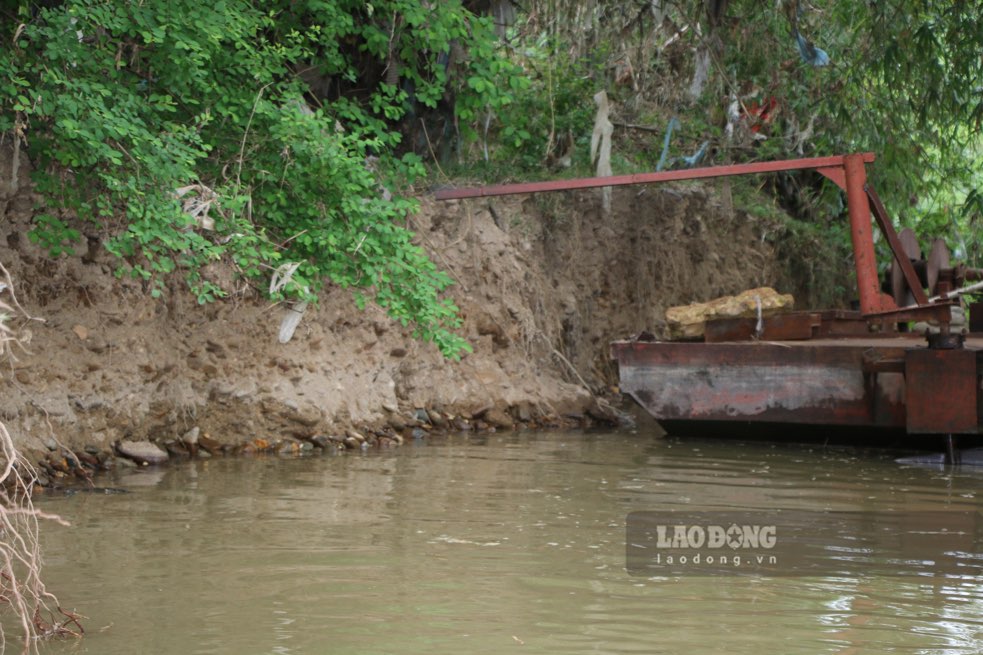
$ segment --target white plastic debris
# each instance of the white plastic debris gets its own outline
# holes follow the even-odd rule
[[[282,319],[279,332],[278,341],[282,344],[289,343],[307,308],[308,303],[304,301],[300,301],[287,308]]]

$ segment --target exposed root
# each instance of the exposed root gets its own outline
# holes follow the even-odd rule
[[[552,356],[565,365],[568,370],[573,375],[583,388],[589,392],[592,396],[596,395],[593,390],[569,359],[553,346],[544,333],[539,334],[550,350]]]
[[[61,517],[40,511],[33,506],[32,493],[37,476],[35,469],[17,450],[5,426],[0,422],[0,610],[5,606],[8,612],[0,615],[0,652],[5,651],[8,638],[16,634],[22,653],[37,653],[39,639],[55,636],[81,636],[84,632],[78,615],[60,607],[56,597],[47,591],[41,577],[42,560],[39,541],[39,526],[41,519],[68,525]],[[5,269],[0,265],[4,285],[0,290],[10,302],[0,298],[0,354],[10,353],[11,347],[20,343],[9,322],[20,308],[13,295],[12,283]]]

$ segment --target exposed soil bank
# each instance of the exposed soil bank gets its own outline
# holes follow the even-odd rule
[[[410,220],[420,242],[457,282],[452,292],[465,320],[464,332],[475,350],[458,363],[444,360],[432,345],[418,342],[377,308],[358,311],[345,290],[328,289],[318,307],[309,309],[289,344],[277,343],[279,325],[286,308],[272,306],[218,265],[207,274],[231,294],[226,300],[200,307],[177,281],[163,301],[152,300],[142,283],[112,276],[116,263],[94,239],[74,257],[48,258],[27,237],[34,199],[22,164],[18,186],[0,193],[0,259],[14,278],[20,303],[40,320],[21,325],[29,350],[5,367],[0,416],[22,448],[41,456],[58,442],[75,450],[107,450],[120,439],[172,442],[194,428],[228,445],[283,437],[343,436],[354,429],[374,440],[412,436],[412,430],[554,426],[607,417],[590,392],[610,391],[617,375],[607,356],[607,342],[644,330],[660,330],[665,307],[766,285],[794,292],[797,285],[768,237],[778,230],[773,220],[755,217],[733,207],[722,187],[689,185],[615,188],[612,214],[602,216],[598,192],[587,192],[442,203],[423,197],[421,212]],[[1,161],[0,180],[10,180],[10,161]]]

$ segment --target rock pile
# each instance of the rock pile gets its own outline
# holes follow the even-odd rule
[[[582,427],[599,422],[618,423],[618,416],[591,410],[588,414],[559,417],[542,414],[527,406],[503,407],[487,404],[464,414],[455,414],[439,408],[416,408],[408,412],[392,412],[386,424],[325,432],[318,430],[318,424],[298,414],[292,421],[297,427],[288,434],[256,436],[236,441],[223,442],[196,425],[179,436],[117,440],[109,449],[88,445],[80,449],[70,449],[52,440],[47,445],[48,452],[38,460],[38,485],[46,487],[67,485],[79,481],[89,481],[99,472],[121,468],[163,465],[175,460],[204,459],[220,456],[263,455],[299,457],[385,449],[401,446],[406,440],[422,440],[431,435],[565,427]]]

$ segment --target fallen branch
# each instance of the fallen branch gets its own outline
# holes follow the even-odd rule
[[[665,129],[664,127],[658,127],[634,124],[612,121],[614,126],[626,129],[630,129],[646,131],[658,133],[662,133]]]

